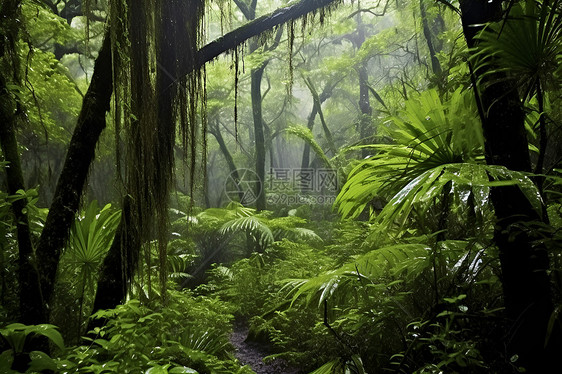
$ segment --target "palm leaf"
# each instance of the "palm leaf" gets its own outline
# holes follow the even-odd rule
[[[468,195],[472,194],[475,202],[474,208],[480,215],[488,204],[488,195],[491,187],[502,185],[518,185],[535,208],[540,211],[541,200],[538,191],[527,175],[498,166],[484,164],[482,155],[483,139],[474,110],[467,109],[467,95],[461,91],[454,92],[444,105],[434,90],[429,90],[416,99],[408,101],[402,116],[393,118],[394,127],[388,131],[399,144],[384,144],[372,146],[378,151],[377,155],[368,160],[359,163],[350,173],[347,180],[335,202],[339,212],[345,218],[356,218],[375,197],[380,197],[389,201],[378,216],[372,216],[380,225],[380,230],[386,230],[395,223],[401,228],[414,210],[424,213],[433,204],[440,199],[446,186],[450,187],[454,194],[464,194],[453,201],[466,204]],[[449,118],[457,118],[454,123]]]
[[[358,282],[371,282],[378,278],[388,274],[399,276],[408,273],[408,277],[415,277],[430,264],[427,258],[430,248],[422,244],[406,244],[379,248],[359,257],[354,261],[346,264],[335,270],[329,271],[310,279],[288,279],[282,289],[292,296],[292,303],[304,296],[308,305],[314,303],[320,308],[328,299],[337,304],[344,302],[357,295]],[[424,265],[416,267],[405,267],[400,264],[411,259]]]
[[[361,359],[359,355],[355,354],[348,358],[341,357],[337,359],[328,362],[319,368],[310,373],[311,374],[366,374],[366,372]]]
[[[252,216],[247,217],[242,217],[234,219],[225,223],[220,230],[220,233],[224,235],[230,233],[243,232],[251,234],[255,238],[262,249],[266,248],[274,242],[274,238],[272,233],[268,226],[261,221],[258,217]]]
[[[68,260],[90,274],[95,271],[103,259],[109,248],[120,220],[121,212],[112,210],[109,203],[100,210],[96,201],[92,201],[83,214],[79,216],[72,226],[69,244],[66,252]]]
[[[326,363],[319,368],[308,374],[345,374],[345,366],[343,362],[339,359],[335,359]]]
[[[543,86],[557,82],[554,76],[559,68],[562,57],[562,16],[560,12],[560,0],[544,1],[540,4],[533,0],[528,0],[523,4],[515,4],[505,22],[491,24],[477,36],[480,41],[473,58],[477,69],[481,71],[481,80],[500,71],[509,73],[509,79],[514,79],[523,92],[524,98],[530,99],[535,92],[537,81]]]

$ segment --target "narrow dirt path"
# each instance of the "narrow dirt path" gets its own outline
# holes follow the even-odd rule
[[[271,354],[268,347],[256,342],[247,342],[246,339],[248,335],[249,328],[246,323],[238,321],[234,323],[234,330],[230,337],[230,341],[236,349],[235,356],[242,364],[247,365],[258,374],[298,374],[299,370],[289,367],[288,364],[282,359],[277,359],[271,362],[265,363],[263,362],[263,358]]]

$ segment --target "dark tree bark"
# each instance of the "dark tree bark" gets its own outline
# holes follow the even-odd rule
[[[40,301],[41,297],[38,274],[34,266],[34,256],[28,217],[25,211],[27,200],[23,198],[13,201],[12,205],[16,226],[18,249],[18,270],[20,314],[19,320],[25,324],[39,323],[43,321],[44,312]],[[0,142],[5,160],[9,163],[6,170],[8,193],[13,196],[20,190],[25,190],[23,176],[21,167],[15,128],[17,119],[14,111],[16,106],[7,90],[4,77],[0,73],[0,124]]]
[[[265,144],[264,128],[262,110],[262,101],[261,84],[266,64],[262,65],[262,66],[251,71],[251,93],[254,127],[256,167],[256,172],[258,179],[256,185],[256,189],[255,193],[257,198],[256,203],[256,209],[259,211],[266,209],[266,194],[264,189],[265,181],[265,161],[266,157]]]
[[[237,29],[228,33],[198,50],[195,59],[195,64],[187,68],[183,75],[187,75],[192,71],[197,69],[218,56],[223,53],[234,49],[249,39],[290,21],[292,21],[330,5],[339,3],[342,0],[303,0],[291,6],[285,7],[251,21]]]
[[[33,265],[34,261],[34,256],[28,217],[25,211],[27,200],[24,198],[13,201],[12,206],[16,223],[18,250],[18,272],[20,307],[20,321],[25,324],[45,323],[43,306],[39,283],[38,273]],[[0,142],[5,160],[9,162],[6,170],[8,193],[13,196],[20,190],[25,190],[19,155],[18,146],[16,139],[15,127],[16,119],[13,111],[15,107],[6,88],[4,77],[0,75],[0,124]]]
[[[2,17],[0,21],[0,34],[4,34],[0,40],[0,61],[2,68],[0,75],[0,143],[5,159],[8,163],[6,170],[8,193],[13,196],[20,190],[25,190],[24,181],[16,136],[16,128],[18,120],[18,113],[22,113],[23,109],[6,87],[8,83],[20,84],[19,67],[19,61],[15,47],[19,34],[19,22],[21,1],[17,0],[8,0],[1,4]],[[18,246],[19,318],[22,323],[31,324],[46,322],[39,282],[39,277],[35,267],[35,260],[28,217],[25,210],[28,201],[24,198],[16,200],[12,203],[12,208],[16,222],[16,227]],[[12,72],[12,77],[6,76]]]
[[[507,337],[507,353],[510,357],[517,354],[519,358],[515,365],[524,367],[531,373],[548,372],[547,368],[557,359],[553,353],[554,345],[559,343],[557,333],[551,342],[549,349],[544,348],[548,322],[553,311],[550,289],[550,282],[547,273],[549,266],[548,255],[543,245],[533,243],[533,222],[541,222],[541,213],[535,211],[520,189],[516,186],[492,188],[491,197],[497,219],[494,238],[499,250],[506,313],[513,323]],[[508,81],[503,73],[497,73],[484,79],[480,88],[480,98],[484,115],[482,122],[485,139],[485,153],[488,164],[501,165],[513,170],[531,172],[531,166],[524,122],[524,115],[516,87]],[[464,32],[469,48],[477,44],[475,38],[484,23],[501,19],[501,1],[475,0],[465,0],[460,2]]]
[[[43,299],[48,306],[53,292],[56,273],[60,256],[63,248],[68,239],[71,225],[74,220],[79,205],[91,162],[94,158],[96,144],[102,131],[106,125],[105,116],[110,106],[110,100],[113,88],[111,56],[109,31],[106,32],[103,44],[95,63],[94,71],[88,91],[84,98],[82,107],[75,130],[71,139],[64,166],[58,180],[54,196],[36,252]],[[48,320],[48,309],[47,314],[43,320]],[[36,303],[42,303],[39,298]]]

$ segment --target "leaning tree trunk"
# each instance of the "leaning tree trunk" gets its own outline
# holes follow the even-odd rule
[[[8,90],[7,85],[12,80],[16,84],[20,84],[19,73],[19,61],[15,47],[19,33],[19,26],[17,21],[20,16],[20,0],[4,1],[1,8],[3,16],[0,22],[0,28],[5,34],[0,41],[0,63],[2,68],[0,75],[0,143],[4,156],[4,160],[8,162],[6,170],[8,193],[15,196],[19,190],[25,190],[24,182],[16,136],[17,113],[23,110]],[[34,254],[28,217],[25,211],[27,198],[16,199],[12,204],[12,209],[15,216],[18,247],[18,269],[20,322],[27,324],[46,322],[40,290],[38,274],[34,266]],[[12,77],[6,76],[12,71]]]
[[[71,227],[78,209],[82,193],[95,152],[95,147],[102,131],[106,126],[105,116],[110,107],[110,100],[113,89],[110,39],[108,30],[106,30],[103,44],[96,59],[93,76],[88,90],[83,100],[82,108],[68,149],[64,166],[58,180],[53,200],[42,232],[36,252],[38,270],[40,275],[41,289],[44,302],[48,307],[53,292],[58,263],[64,246],[68,239]],[[43,320],[48,320],[48,309]],[[42,303],[40,298],[35,303]]]
[[[548,255],[543,245],[534,243],[532,224],[541,221],[540,212],[536,212],[517,186],[493,187],[491,194],[491,200],[494,207],[497,220],[494,239],[498,247],[502,273],[501,277],[505,301],[506,314],[513,323],[507,339],[507,349],[508,359],[518,355],[515,365],[524,367],[531,373],[547,372],[548,362],[557,358],[544,349],[548,322],[553,312],[548,274],[549,262]],[[482,122],[485,139],[485,153],[488,164],[501,165],[513,170],[531,172],[531,166],[524,122],[524,115],[516,87],[507,80],[503,73],[495,73],[481,78],[480,97],[484,115]],[[476,46],[475,36],[486,22],[497,21],[501,16],[501,2],[484,0],[465,0],[460,2],[464,32],[469,47]]]

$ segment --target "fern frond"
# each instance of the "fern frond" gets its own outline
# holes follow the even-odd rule
[[[296,227],[291,230],[287,236],[295,241],[300,242],[304,242],[319,243],[323,242],[322,238],[312,230],[305,228],[300,227]]]
[[[327,168],[333,169],[330,161],[318,143],[317,143],[311,130],[306,127],[302,126],[293,125],[288,127],[285,131],[288,134],[296,136],[305,141],[312,148],[319,158],[323,161]]]

